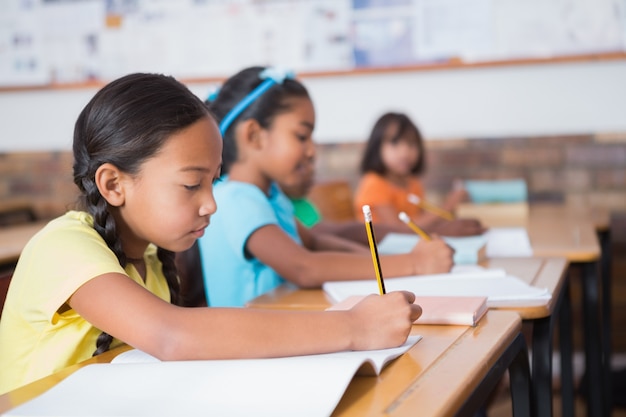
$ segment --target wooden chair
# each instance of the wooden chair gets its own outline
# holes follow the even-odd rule
[[[335,221],[351,221],[356,219],[353,206],[353,195],[351,187],[348,181],[342,180],[335,180],[316,183],[308,194],[308,197],[318,210],[324,220]]]

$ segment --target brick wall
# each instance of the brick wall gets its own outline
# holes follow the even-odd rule
[[[4,207],[22,204],[27,204],[32,206],[38,218],[51,218],[66,211],[76,201],[77,189],[73,182],[72,175],[72,166],[73,160],[71,152],[25,152],[23,153],[8,153],[0,154],[0,206]]]
[[[491,179],[524,178],[527,182],[531,201],[561,201],[577,204],[589,203],[593,207],[605,208],[611,211],[626,212],[626,134],[598,136],[591,135],[476,139],[464,139],[427,141],[427,168],[424,180],[430,199],[437,202],[449,190],[455,178],[468,179]],[[347,143],[343,144],[323,144],[318,146],[317,161],[317,176],[319,180],[338,178],[347,179],[354,187],[358,180],[357,171],[364,143]]]
[[[454,178],[470,178],[481,179],[522,177],[527,180],[531,200],[559,200],[576,203],[588,202],[595,207],[606,208],[614,212],[626,212],[626,133],[619,135],[595,136],[591,135],[488,139],[427,141],[427,173],[425,181],[431,200],[438,201],[450,187]],[[33,205],[38,216],[44,218],[53,217],[63,212],[75,202],[77,190],[72,181],[72,157],[70,151],[59,152],[0,153],[0,205],[28,202]],[[317,177],[320,181],[339,178],[347,179],[354,186],[358,180],[357,170],[364,143],[318,144],[317,165]]]

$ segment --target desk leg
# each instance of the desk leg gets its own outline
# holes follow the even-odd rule
[[[531,391],[530,370],[528,359],[528,354],[526,344],[523,336],[521,332],[513,343],[516,347],[517,352],[509,366],[510,386],[510,391],[512,400],[513,414],[514,417],[531,416],[534,402]]]
[[[611,266],[611,244],[610,231],[606,230],[598,233],[601,249],[601,267],[602,299],[601,303],[602,309],[602,329],[604,376],[604,403],[605,405],[604,416],[610,416],[613,404],[612,391],[611,364],[612,345],[611,330],[611,313],[612,309],[611,290],[612,277]]]
[[[533,400],[531,390],[531,383],[530,368],[526,343],[522,334],[520,332],[494,364],[478,386],[462,406],[456,414],[457,417],[468,416],[474,417],[476,413],[486,402],[493,390],[504,375],[508,368],[510,380],[510,389],[512,401],[513,417],[530,417],[533,412]]]
[[[532,385],[537,417],[551,417],[553,412],[552,401],[552,334],[551,330],[554,316],[550,316],[543,318],[533,320],[532,361]]]
[[[583,299],[582,308],[584,324],[585,342],[585,359],[586,365],[585,369],[588,383],[587,404],[588,416],[604,416],[603,397],[603,388],[604,376],[602,358],[602,341],[600,332],[599,299],[598,289],[599,285],[598,274],[598,262],[583,263],[582,285]]]
[[[562,292],[561,304],[559,310],[559,343],[561,366],[561,385],[562,407],[562,417],[574,417],[574,387],[573,364],[573,336],[571,297],[570,290],[569,275],[565,280]]]

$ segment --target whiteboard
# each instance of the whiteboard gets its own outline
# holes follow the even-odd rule
[[[475,63],[626,52],[626,0],[260,0],[0,0],[0,87],[63,85],[111,80],[128,73],[141,71],[167,73],[183,80],[202,80],[226,77],[249,65],[273,65],[290,68],[299,73],[346,72],[371,68],[395,68],[451,62]]]

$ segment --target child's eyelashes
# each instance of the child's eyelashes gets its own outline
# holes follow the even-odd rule
[[[214,178],[212,182],[215,185],[216,184],[224,181],[224,178],[221,176],[217,176],[219,177]]]
[[[195,191],[199,189],[201,185],[202,184],[197,184],[193,185],[184,185],[184,188],[189,191]]]

